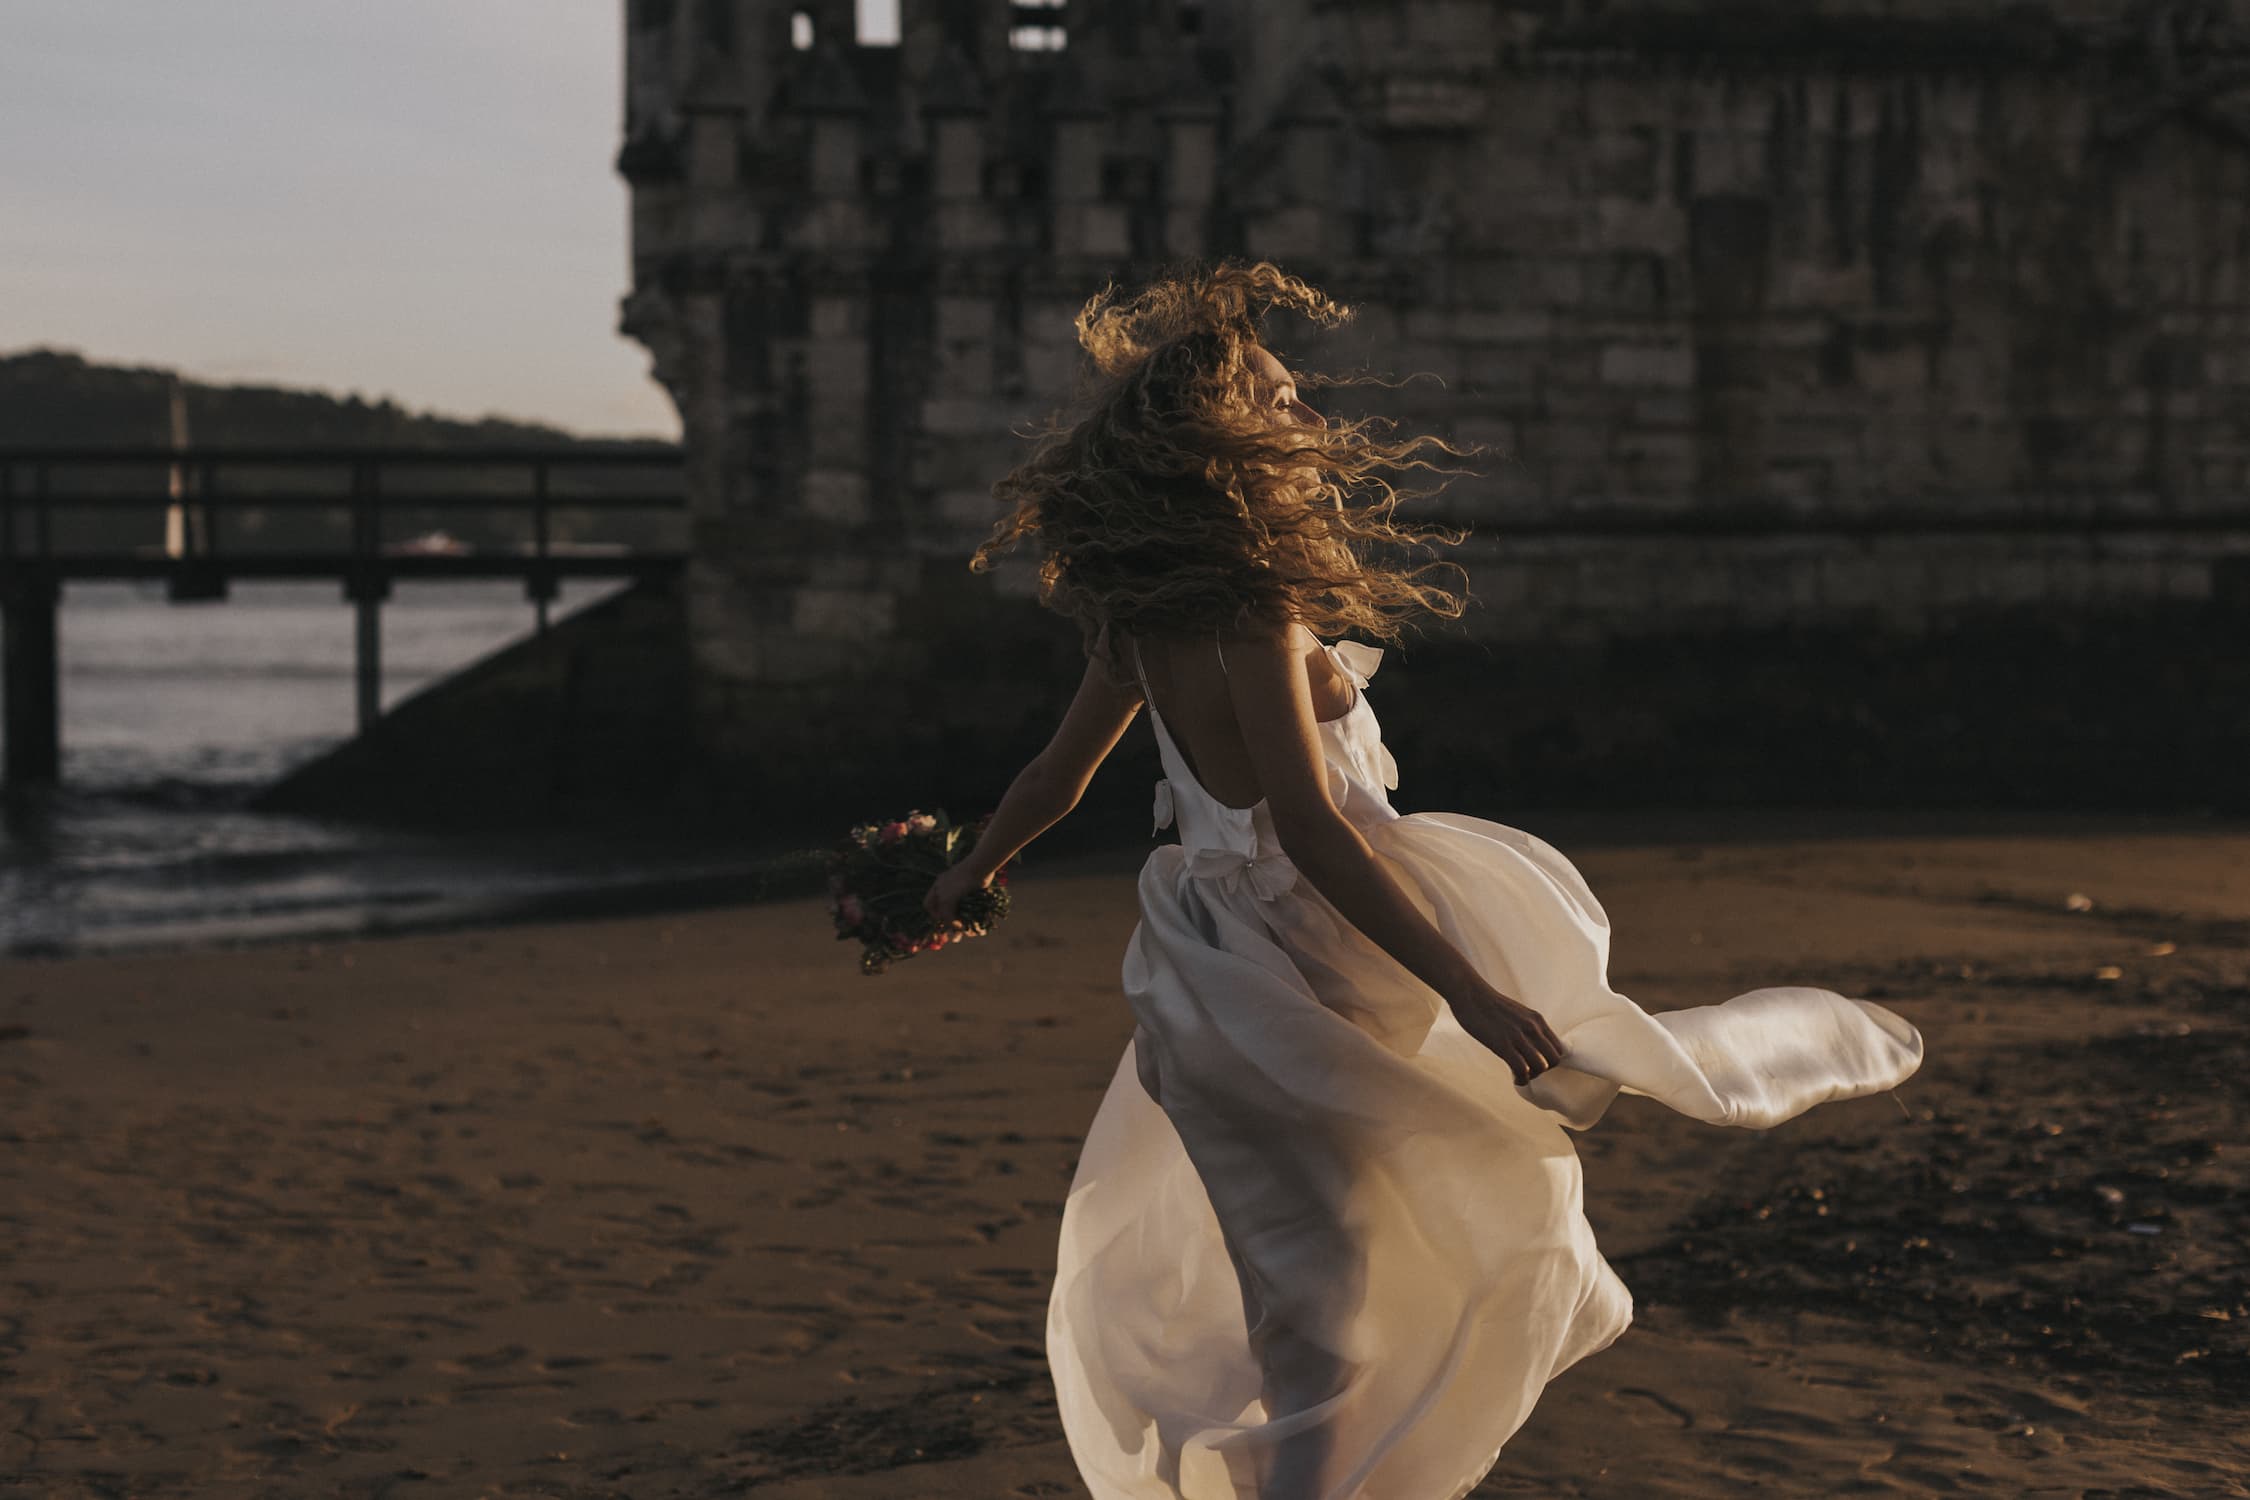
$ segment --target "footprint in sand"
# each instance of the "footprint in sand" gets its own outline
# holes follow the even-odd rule
[[[525,1346],[510,1344],[492,1350],[469,1353],[437,1361],[435,1367],[449,1374],[481,1372],[507,1368],[521,1361],[530,1352]]]
[[[1686,1429],[1694,1426],[1694,1418],[1690,1412],[1659,1394],[1643,1388],[1621,1388],[1608,1393],[1608,1399],[1626,1409],[1636,1425],[1658,1425]]]
[[[603,1407],[592,1407],[575,1410],[566,1416],[555,1419],[560,1425],[576,1428],[602,1427],[623,1425],[627,1420],[624,1414],[615,1408]]]

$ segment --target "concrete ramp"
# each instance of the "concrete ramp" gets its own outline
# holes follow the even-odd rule
[[[582,823],[681,811],[692,754],[690,675],[684,617],[676,582],[639,583],[532,636],[502,649],[398,703],[371,728],[285,776],[251,800],[251,808],[405,826],[508,828],[559,819]]]

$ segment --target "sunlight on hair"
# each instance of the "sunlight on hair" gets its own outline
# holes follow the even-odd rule
[[[1443,527],[1401,525],[1393,516],[1400,503],[1435,492],[1402,490],[1393,479],[1408,470],[1460,474],[1430,459],[1476,453],[1430,435],[1389,442],[1385,417],[1300,424],[1280,412],[1254,358],[1266,314],[1281,308],[1327,328],[1347,322],[1352,311],[1270,263],[1228,261],[1211,270],[1187,269],[1126,295],[1109,286],[1088,300],[1073,321],[1088,366],[1072,404],[1033,433],[1034,452],[992,488],[1007,513],[971,559],[971,570],[987,571],[999,554],[1028,539],[1040,550],[1039,600],[1078,623],[1091,654],[1111,622],[1142,635],[1297,622],[1324,636],[1359,630],[1395,642],[1416,616],[1459,617],[1466,598],[1423,579],[1437,569],[1467,575],[1449,560],[1406,565],[1403,555],[1465,540],[1465,533]],[[1326,386],[1388,383],[1368,377],[1295,377]]]

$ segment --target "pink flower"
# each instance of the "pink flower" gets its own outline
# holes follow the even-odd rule
[[[934,831],[937,825],[937,821],[934,815],[923,813],[913,813],[904,821],[908,831],[917,833]]]
[[[883,825],[880,834],[880,842],[887,845],[896,843],[906,833],[906,825],[898,820]]]
[[[838,907],[845,920],[854,926],[860,925],[864,918],[864,909],[857,895],[846,893],[840,897]]]

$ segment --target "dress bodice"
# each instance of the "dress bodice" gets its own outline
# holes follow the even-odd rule
[[[1155,786],[1153,833],[1175,824],[1192,874],[1234,885],[1242,882],[1259,899],[1271,900],[1294,886],[1297,872],[1280,847],[1266,799],[1241,809],[1218,801],[1204,789],[1186,763],[1147,690],[1144,673],[1141,680],[1165,775]],[[1354,702],[1343,715],[1318,722],[1331,797],[1347,819],[1363,824],[1398,818],[1385,793],[1397,786],[1397,769],[1364,691],[1384,655],[1382,649],[1351,641],[1323,643],[1333,662],[1354,684]]]

